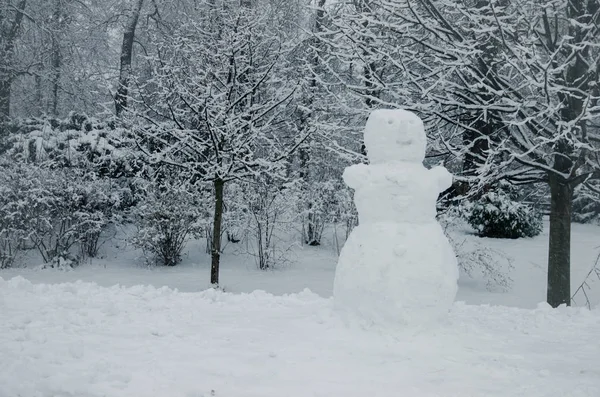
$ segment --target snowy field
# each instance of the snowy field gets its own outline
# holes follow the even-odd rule
[[[407,328],[395,331],[346,327],[332,310],[331,291],[336,259],[334,245],[296,249],[296,261],[281,270],[258,272],[251,257],[233,253],[225,254],[221,276],[227,293],[207,291],[209,260],[200,243],[191,247],[183,267],[147,269],[135,264],[135,252],[106,253],[106,258],[68,272],[27,268],[0,271],[0,397],[180,397],[383,396],[570,396],[600,397],[600,370],[597,364],[600,353],[600,310],[577,308],[551,310],[539,301],[544,301],[547,233],[532,239],[510,240],[480,239],[456,230],[454,238],[462,238],[467,245],[485,244],[489,252],[499,252],[512,259],[512,287],[506,291],[488,291],[483,280],[461,276],[457,300],[447,321],[434,329]],[[573,225],[573,286],[578,285],[595,260],[600,242],[600,227],[587,225]]]
[[[16,276],[21,276],[35,283],[57,283],[82,281],[93,282],[105,287],[120,285],[124,286],[151,285],[157,288],[165,286],[183,292],[198,292],[209,288],[210,256],[205,253],[205,241],[190,243],[182,264],[175,267],[164,267],[148,268],[137,258],[141,254],[127,247],[125,242],[121,241],[118,248],[105,246],[101,250],[104,258],[94,260],[71,271],[37,270],[41,263],[39,259],[31,258],[29,267],[0,270],[0,276],[7,280]],[[482,304],[503,305],[524,308],[534,308],[546,299],[546,277],[548,234],[548,225],[546,221],[544,232],[537,237],[514,240],[477,238],[467,228],[450,231],[451,237],[467,251],[478,249],[493,256],[501,269],[507,270],[512,282],[508,290],[487,285],[487,280],[481,277],[470,277],[461,273],[457,300],[470,304]],[[260,290],[276,295],[300,292],[307,288],[322,297],[329,298],[332,294],[333,280],[337,258],[337,252],[331,233],[326,233],[323,247],[296,246],[290,253],[290,262],[279,269],[264,271],[258,270],[253,257],[243,253],[247,249],[239,244],[228,244],[221,258],[220,284],[227,292],[238,293]],[[572,237],[572,291],[579,286],[600,253],[600,226],[573,224]],[[592,304],[600,305],[600,282],[591,280]],[[513,269],[507,269],[509,260]]]
[[[434,329],[404,329],[391,334],[347,328],[340,323],[331,309],[331,301],[309,292],[276,297],[266,293],[234,294],[216,292],[180,293],[167,288],[141,287],[102,287],[84,282],[54,285],[34,285],[21,278],[0,282],[0,309],[3,315],[0,331],[0,396],[113,397],[177,397],[383,396],[502,396],[600,396],[600,370],[596,362],[600,356],[600,312],[583,309],[550,309],[542,305],[535,310],[455,304],[447,322]]]

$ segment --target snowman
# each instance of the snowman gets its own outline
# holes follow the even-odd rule
[[[389,326],[408,325],[423,325],[437,321],[447,313],[456,296],[458,272],[455,254],[436,218],[436,201],[439,193],[451,186],[452,176],[444,167],[424,168],[423,163],[427,143],[423,124],[419,117],[405,110],[374,110],[368,119],[364,134],[364,140],[370,164],[359,164],[348,167],[343,174],[344,182],[355,191],[354,198],[359,217],[359,224],[351,233],[341,252],[335,274],[334,289],[334,305],[347,320],[354,319],[365,325]]]

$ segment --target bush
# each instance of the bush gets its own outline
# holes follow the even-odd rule
[[[261,270],[273,269],[277,267],[282,267],[285,263],[290,261],[289,254],[293,244],[285,240],[282,235],[288,234],[291,230],[297,215],[292,209],[290,203],[294,203],[297,199],[297,190],[293,184],[279,185],[274,181],[266,177],[264,177],[247,184],[244,193],[244,199],[247,203],[246,212],[248,216],[247,226],[248,234],[251,239],[249,243],[249,254],[254,257],[257,267]]]
[[[23,253],[22,248],[28,237],[27,226],[30,220],[31,213],[25,202],[20,199],[22,187],[31,183],[16,172],[8,172],[8,167],[4,166],[0,168],[0,269],[8,268],[14,265],[19,255]]]
[[[467,218],[470,225],[477,231],[478,235],[482,237],[507,238],[533,237],[541,233],[542,229],[542,219],[541,214],[528,205],[514,200],[509,193],[501,188],[495,191],[491,191],[484,193],[481,197],[471,204],[466,206]]]
[[[29,241],[38,251],[46,264],[67,263],[74,265],[86,256],[96,254],[101,233],[112,221],[121,201],[118,191],[113,191],[109,181],[94,178],[93,175],[84,175],[68,169],[49,170],[35,165],[3,163],[0,168],[0,265],[5,268],[13,264],[25,241]],[[76,247],[80,247],[79,252],[74,251]]]
[[[133,246],[142,250],[146,260],[149,264],[153,264],[169,266],[174,266],[181,262],[181,254],[189,239],[200,234],[204,227],[205,214],[202,210],[202,204],[198,194],[189,186],[174,181],[170,183],[164,182],[160,185],[149,185],[139,205],[133,210],[137,231],[131,240]]]
[[[600,194],[596,193],[600,190],[600,183],[591,180],[588,185],[595,190],[591,190],[584,184],[580,185],[575,189],[573,201],[572,218],[574,222],[585,223],[600,223]]]
[[[16,121],[10,125],[10,134],[0,136],[0,238],[0,266],[5,267],[13,265],[25,242],[36,247],[46,264],[61,263],[76,263],[83,258],[96,256],[108,226],[112,223],[119,222],[124,211],[133,204],[128,178],[139,170],[131,150],[127,150],[130,143],[126,138],[127,132],[124,128],[116,129],[114,125],[73,113],[66,119],[36,119]]]
[[[300,187],[301,195],[298,201],[302,217],[302,225],[303,243],[312,246],[316,246],[321,245],[324,231],[326,225],[341,222],[345,224],[348,236],[349,232],[356,223],[357,217],[354,207],[352,191],[338,178],[327,178],[309,183],[303,183]]]
[[[334,182],[330,180],[320,180],[309,183],[305,183],[302,187],[302,196],[298,203],[301,205],[302,219],[303,243],[312,246],[316,246],[321,245],[322,236],[326,225],[331,219],[331,214],[334,210],[335,206],[335,201],[336,187]]]
[[[130,138],[128,129],[122,126],[117,126],[113,120],[102,121],[74,113],[65,119],[38,119],[20,120],[11,125],[11,133],[5,136],[0,136],[0,154],[17,162],[42,164],[47,168],[74,168],[92,171],[102,177],[118,178],[138,176],[142,168],[141,153],[134,149],[134,143]]]
[[[487,291],[509,291],[513,282],[511,275],[514,268],[513,259],[504,252],[494,249],[488,244],[473,236],[465,235],[465,231],[468,227],[464,218],[464,208],[456,206],[451,206],[437,216],[437,220],[443,228],[446,236],[455,254],[459,270],[474,281],[485,281]]]

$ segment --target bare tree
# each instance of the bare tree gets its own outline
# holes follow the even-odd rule
[[[433,10],[439,6],[463,10],[468,14],[472,28],[450,22],[448,15],[435,18],[439,24],[454,28],[445,37],[452,41],[457,50],[463,51],[476,42],[494,40],[500,48],[498,54],[493,61],[502,65],[495,68],[476,69],[477,62],[482,62],[482,55],[474,51],[467,59],[456,52],[455,57],[464,60],[459,76],[476,75],[479,94],[472,87],[463,86],[454,92],[432,97],[452,114],[470,107],[479,110],[483,116],[488,109],[497,110],[508,130],[497,143],[488,139],[492,155],[480,167],[482,177],[507,178],[517,183],[540,181],[549,183],[551,200],[547,301],[551,305],[570,304],[570,240],[572,193],[576,186],[599,176],[599,142],[597,134],[590,130],[589,123],[600,114],[598,84],[600,3],[596,0],[577,0],[566,3],[557,1],[548,2],[542,8],[536,0],[523,3],[507,1],[496,3],[491,1],[479,2],[479,7],[469,9],[467,2],[454,6],[439,4],[424,0],[420,4]],[[476,32],[471,40],[465,39],[464,32]],[[484,34],[479,29],[485,26],[489,28]],[[493,170],[493,164],[502,166]]]
[[[144,119],[148,125],[139,129],[139,144],[151,161],[170,165],[190,174],[190,178],[212,184],[214,197],[211,260],[211,283],[218,286],[221,245],[221,232],[225,197],[224,188],[228,182],[268,173],[274,178],[285,174],[284,162],[307,136],[299,136],[290,120],[295,84],[281,78],[280,70],[287,49],[276,29],[265,22],[270,9],[258,9],[243,7],[232,9],[218,7],[209,2],[205,4],[204,19],[178,28],[171,34],[156,39],[159,53],[150,59],[153,66],[153,76],[137,93],[141,102],[141,110],[135,114]]]

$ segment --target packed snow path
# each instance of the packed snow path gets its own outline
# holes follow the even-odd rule
[[[425,396],[503,396],[595,396],[600,396],[600,343],[600,311],[580,309],[551,309],[542,306],[535,310],[455,304],[446,323],[431,329],[407,329],[391,334],[345,328],[332,311],[331,301],[307,292],[279,297],[260,292],[237,295],[217,292],[187,293],[150,287],[106,288],[83,282],[54,285],[35,285],[19,277],[7,281],[0,279],[0,397],[119,397],[192,397],[215,396],[219,397],[396,396],[418,397]]]

